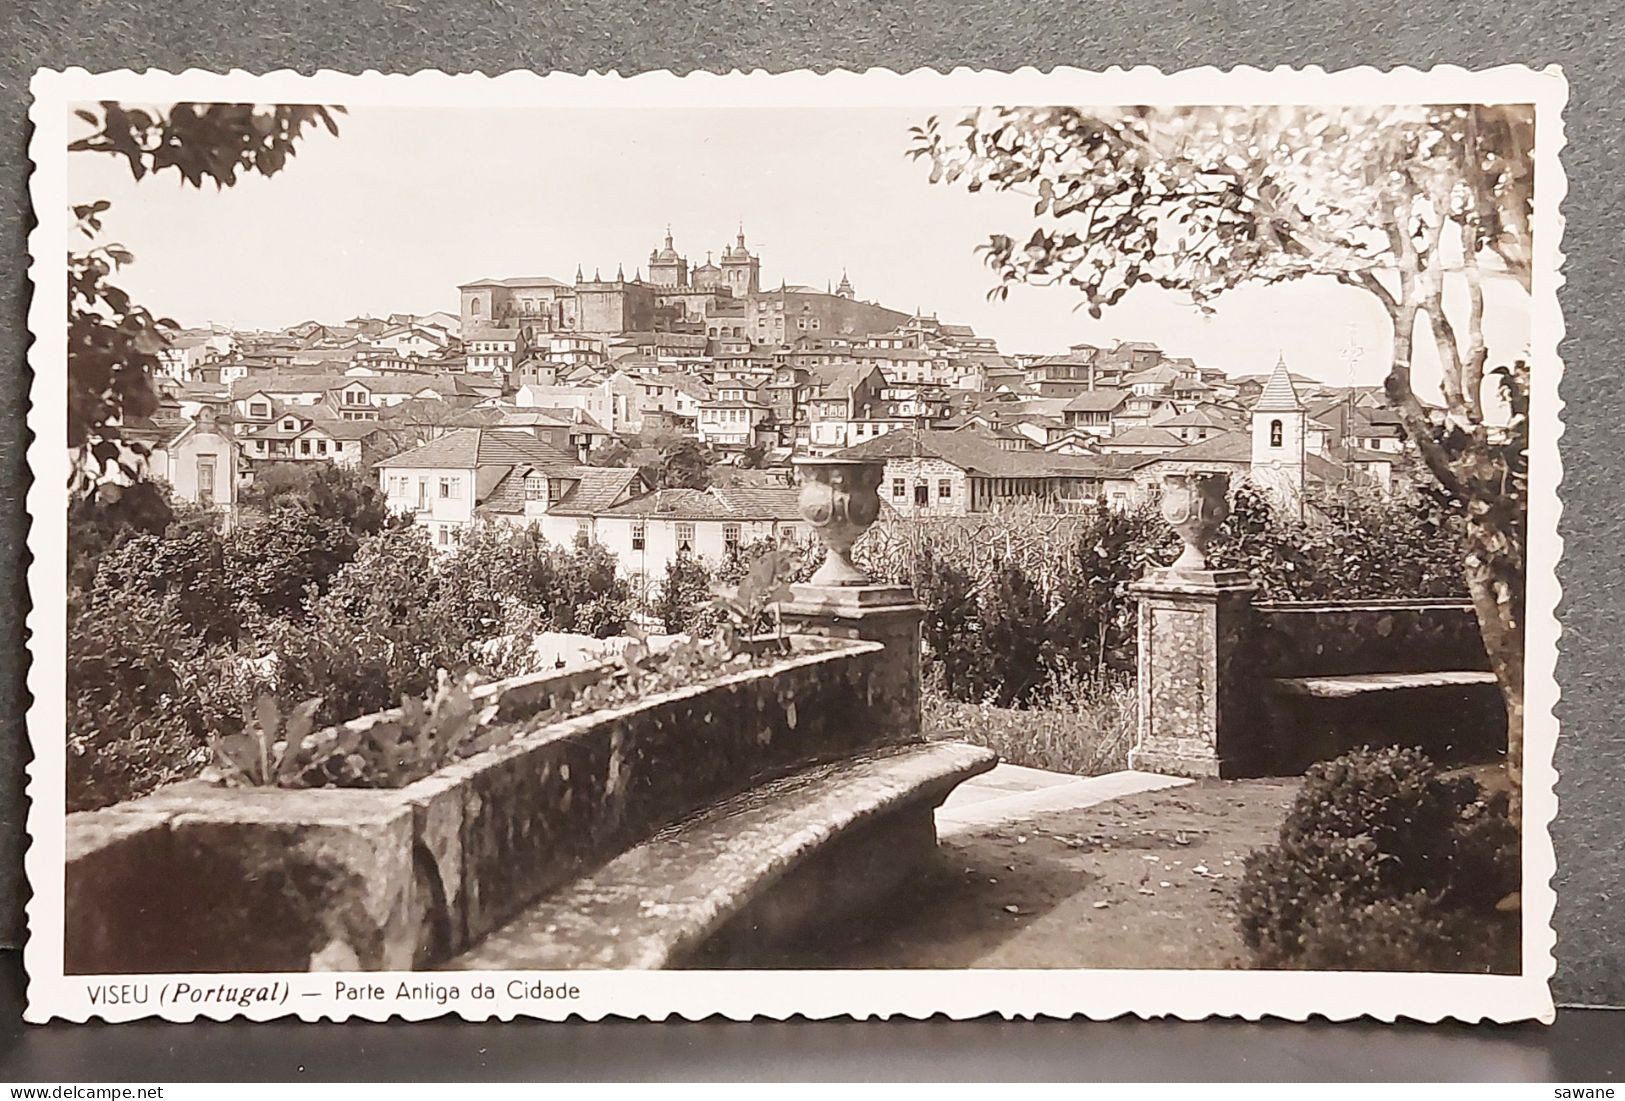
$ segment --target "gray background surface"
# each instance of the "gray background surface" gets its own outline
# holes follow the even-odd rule
[[[368,0],[340,5],[301,0],[27,0],[0,13],[0,383],[0,719],[0,941],[14,944],[22,932],[24,690],[26,365],[27,83],[35,67],[385,70],[580,70],[868,68],[1155,65],[1170,70],[1200,65],[1429,65],[1562,64],[1572,85],[1563,162],[1568,176],[1565,313],[1564,539],[1559,770],[1557,997],[1565,1005],[1625,1004],[1625,740],[1617,733],[1625,676],[1625,581],[1620,550],[1625,531],[1618,487],[1625,484],[1625,462],[1614,431],[1625,416],[1616,358],[1625,311],[1617,254],[1625,234],[1620,123],[1625,107],[1618,56],[1618,5],[1547,2],[1306,5],[1275,0],[1106,0],[972,5],[938,0],[812,3],[805,0],[730,0],[711,4],[607,0]]]

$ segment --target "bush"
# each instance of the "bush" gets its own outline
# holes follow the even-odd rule
[[[968,571],[955,563],[928,552],[921,557],[914,580],[916,594],[926,609],[923,626],[926,664],[935,675],[948,699],[958,701],[981,701],[995,678],[992,657],[981,629],[981,616],[974,579]]]
[[[91,809],[142,795],[165,783],[191,775],[206,762],[208,734],[233,728],[258,685],[229,645],[207,645],[187,624],[180,596],[139,586],[102,585],[92,594],[70,600],[66,670],[67,802],[69,811]]]
[[[341,721],[398,704],[404,695],[424,695],[435,682],[440,668],[460,675],[472,662],[467,595],[443,579],[437,557],[423,528],[388,529],[366,540],[354,560],[336,573],[329,590],[311,600],[305,620],[271,620],[266,631],[267,652],[274,655],[276,694],[287,703],[322,697],[321,722]]]
[[[680,554],[671,560],[653,603],[652,612],[660,620],[662,632],[673,635],[692,631],[711,598],[711,575],[704,563],[690,555]]]
[[[270,513],[281,507],[297,505],[323,519],[336,521],[357,537],[375,533],[383,528],[390,520],[386,499],[373,478],[365,470],[327,462],[294,461],[256,465],[254,481],[239,493],[239,504],[242,508]]]
[[[224,544],[218,532],[205,527],[161,538],[150,534],[133,534],[103,554],[89,587],[93,600],[115,590],[139,591],[158,597],[174,596],[176,612],[185,630],[212,642],[236,639],[242,625],[236,609],[235,594],[226,573]]]
[[[324,516],[297,502],[282,502],[259,522],[241,525],[232,532],[226,546],[226,570],[240,601],[250,610],[266,616],[289,618],[299,617],[309,589],[324,591],[339,569],[354,559],[359,544],[357,536],[339,519]]]
[[[1006,563],[980,602],[982,628],[995,686],[992,694],[999,705],[1006,707],[1029,702],[1041,684],[1050,663],[1048,600],[1018,564]]]
[[[1471,777],[1443,774],[1415,749],[1360,750],[1312,767],[1282,826],[1277,844],[1249,857],[1238,896],[1241,931],[1259,964],[1271,967],[1477,971],[1516,969],[1518,940],[1496,905],[1519,888],[1518,836],[1508,817],[1505,795],[1487,797]]]

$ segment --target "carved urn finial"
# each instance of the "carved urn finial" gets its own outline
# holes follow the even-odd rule
[[[793,462],[800,474],[801,488],[798,503],[801,514],[829,550],[823,563],[810,579],[814,586],[856,586],[872,584],[872,580],[852,563],[850,553],[856,541],[878,518],[880,503],[878,490],[884,474],[884,463],[877,461],[831,458],[798,458]]]
[[[1180,536],[1184,544],[1181,554],[1171,567],[1174,572],[1188,573],[1208,570],[1206,551],[1218,529],[1229,514],[1227,495],[1229,478],[1225,473],[1180,473],[1164,475],[1161,502],[1161,514]]]

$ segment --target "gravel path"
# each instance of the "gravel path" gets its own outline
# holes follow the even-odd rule
[[[898,901],[890,917],[858,930],[831,930],[827,939],[755,962],[757,966],[859,968],[1230,968],[1248,965],[1231,906],[1246,854],[1272,841],[1300,780],[1203,781],[1178,788],[1134,794],[1086,808],[1035,813],[1029,821],[973,828],[943,838],[938,864]]]

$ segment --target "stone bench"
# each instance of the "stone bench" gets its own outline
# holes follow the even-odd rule
[[[753,787],[666,828],[588,874],[552,892],[445,966],[468,970],[653,969],[673,967],[787,941],[811,926],[825,930],[861,913],[915,872],[935,846],[934,810],[958,783],[993,767],[998,757],[986,749],[953,742],[882,748],[804,768]]]
[[[1496,676],[1488,670],[1441,669],[1427,671],[1365,672],[1269,678],[1264,709],[1271,735],[1266,745],[1270,770],[1300,770],[1317,760],[1327,759],[1362,745],[1400,745],[1420,748],[1441,762],[1460,763],[1493,759],[1504,745],[1505,709]]]
[[[1442,671],[1403,673],[1368,673],[1322,676],[1276,678],[1273,682],[1274,690],[1280,694],[1321,699],[1350,699],[1375,693],[1389,693],[1432,688],[1453,688],[1482,685],[1497,686],[1496,676],[1491,672],[1476,670]]]

